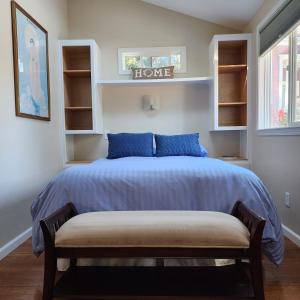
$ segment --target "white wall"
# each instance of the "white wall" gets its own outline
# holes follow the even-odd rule
[[[49,40],[50,77],[51,93],[51,112],[52,118],[51,122],[39,121],[16,117],[15,110],[12,45],[10,0],[0,0],[0,34],[1,38],[0,63],[0,138],[1,142],[0,148],[0,247],[7,242],[31,226],[30,206],[34,198],[51,177],[57,173],[62,167],[61,148],[61,140],[59,136],[60,125],[59,118],[59,108],[57,88],[57,75],[56,39],[67,37],[67,2],[63,0],[19,0],[18,3],[44,27],[48,30]]]
[[[187,46],[187,65],[188,73],[179,75],[184,77],[193,76],[209,76],[209,44],[214,34],[235,33],[232,29],[227,28],[142,2],[138,0],[69,0],[69,25],[71,38],[91,38],[96,40],[102,51],[102,79],[129,78],[118,74],[117,55],[117,48],[122,47],[183,46]],[[173,133],[200,132],[203,144],[208,147],[210,155],[237,155],[239,151],[239,133],[210,133],[208,128],[209,118],[209,105],[208,88],[183,85],[170,86],[164,87],[153,86],[149,87],[137,87],[105,88],[103,100],[104,104],[104,127],[112,132],[129,131],[133,132],[150,131],[161,133]],[[80,159],[94,159],[106,155],[107,149],[106,141],[101,136],[75,137],[75,158]],[[152,116],[145,114],[141,107],[141,99],[143,94],[153,94],[161,96],[162,109]]]
[[[255,127],[255,121],[251,129],[252,149],[252,166],[254,170],[262,179],[270,191],[273,198],[277,205],[283,223],[294,231],[300,234],[300,217],[299,219],[300,208],[300,136],[258,136]],[[244,30],[247,32],[253,32],[254,36],[253,55],[256,49],[255,36],[256,27],[265,16],[278,4],[279,0],[265,0],[264,4],[257,14]],[[257,59],[254,55],[253,59],[255,71],[253,75],[254,90],[252,94],[256,96],[257,90]],[[284,192],[291,192],[291,208],[286,208],[283,204]],[[253,109],[252,113],[257,121],[257,111],[256,98],[255,96]]]

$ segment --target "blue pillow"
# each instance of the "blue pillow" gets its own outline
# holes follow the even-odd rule
[[[208,156],[208,152],[206,148],[201,144],[200,145],[201,153],[201,157],[207,157]]]
[[[153,133],[141,133],[143,134],[135,133],[120,133],[118,134],[107,134],[109,143],[108,150],[108,154],[107,158],[112,159],[133,156],[153,157]]]
[[[194,134],[172,135],[173,136],[159,135],[155,135],[156,149],[156,156],[160,157],[165,156],[192,156],[203,157],[207,156],[207,152],[205,148],[199,145],[199,133]]]

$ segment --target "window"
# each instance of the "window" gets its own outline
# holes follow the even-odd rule
[[[186,73],[186,47],[153,47],[151,48],[118,48],[118,54],[119,74],[123,75],[126,74],[131,74],[131,69],[135,67],[154,67],[152,68],[168,66],[174,65],[174,73]]]
[[[295,76],[295,83],[294,87],[295,99],[295,107],[293,111],[294,111],[294,118],[295,122],[300,122],[300,25],[297,29],[295,36],[295,49],[296,57]]]
[[[260,72],[259,89],[260,93],[259,100],[259,129],[282,128],[300,126],[300,24],[298,27],[284,36],[281,40],[276,43],[268,50],[260,56]]]

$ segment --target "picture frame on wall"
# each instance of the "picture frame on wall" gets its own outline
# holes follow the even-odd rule
[[[48,45],[48,32],[32,17],[19,5],[15,1],[11,1],[12,27],[13,54],[14,66],[15,96],[16,115],[22,117],[41,120],[50,121],[51,117],[50,104],[50,91],[49,68]]]

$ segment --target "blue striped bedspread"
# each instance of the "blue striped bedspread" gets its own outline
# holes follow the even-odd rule
[[[233,206],[237,200],[241,200],[244,204],[266,220],[266,224],[263,236],[263,250],[266,256],[273,262],[278,264],[282,261],[284,249],[281,224],[276,208],[266,188],[260,179],[251,171],[216,159],[197,157],[186,157],[134,157],[111,160],[105,159],[100,159],[90,164],[71,167],[63,170],[49,183],[33,202],[31,210],[33,221],[33,250],[37,255],[43,251],[43,240],[39,221],[70,201],[74,203],[79,213],[96,211],[131,210],[204,210],[230,213]]]

